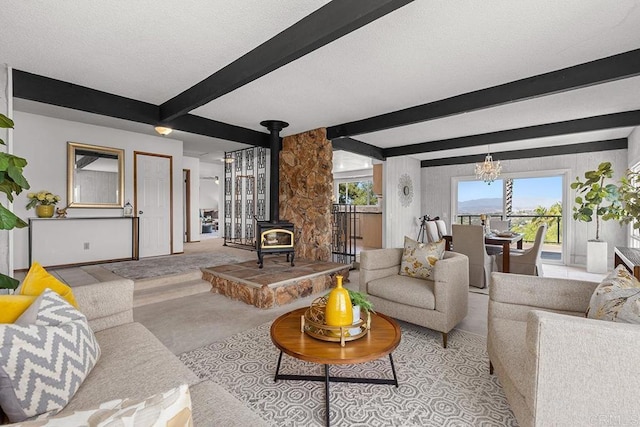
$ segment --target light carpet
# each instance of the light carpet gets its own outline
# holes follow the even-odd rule
[[[122,277],[133,280],[137,280],[154,277],[178,274],[203,268],[235,263],[244,262],[247,258],[228,254],[221,251],[213,253],[203,253],[165,256],[149,258],[145,258],[137,261],[126,261],[113,263],[103,264],[102,267]]]
[[[411,324],[401,323],[402,333],[401,344],[393,353],[400,388],[391,385],[330,383],[331,405],[330,416],[331,426],[513,426],[517,425],[497,378],[489,374],[485,338],[471,333],[455,330],[450,333],[448,349],[441,348],[441,334]],[[208,378],[218,383],[274,426],[324,426],[325,408],[324,383],[307,381],[273,381],[279,352],[271,342],[268,323],[229,338],[180,355],[180,359],[201,378]],[[376,361],[354,365],[331,367],[331,375],[392,378],[388,356]],[[300,361],[285,354],[282,361],[281,374],[323,375],[322,365]]]

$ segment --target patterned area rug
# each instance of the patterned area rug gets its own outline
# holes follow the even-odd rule
[[[138,280],[147,278],[177,274],[195,270],[202,268],[242,262],[249,259],[228,254],[221,251],[213,253],[202,253],[182,255],[173,255],[149,258],[145,258],[138,261],[126,261],[113,263],[103,264],[102,267],[122,277],[134,280]],[[255,258],[255,253],[252,257],[249,251],[248,253],[252,260]]]
[[[330,385],[331,406],[330,419],[332,426],[517,426],[516,422],[496,377],[489,375],[485,338],[466,332],[455,330],[450,333],[448,349],[441,348],[441,334],[402,322],[402,344],[392,353],[399,381],[399,388],[389,385],[334,383]],[[202,378],[208,378],[218,383],[274,426],[324,426],[324,386],[323,382],[297,381],[273,381],[279,352],[271,342],[268,323],[219,342],[182,354],[179,358]],[[331,375],[392,378],[388,356],[379,360],[363,364],[331,367]],[[322,366],[297,360],[284,354],[280,373],[295,374],[324,375]]]

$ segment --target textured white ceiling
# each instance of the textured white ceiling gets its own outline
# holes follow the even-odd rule
[[[370,117],[539,74],[640,48],[640,0],[539,0],[533,1],[417,0],[313,52],[192,112],[208,118],[265,132],[258,122],[267,119],[281,119],[291,123],[281,134],[285,135]],[[139,100],[159,104],[182,92],[329,2],[317,0],[244,0],[240,1],[196,0],[185,2],[140,0],[132,2],[68,0],[57,2],[32,0],[3,2],[0,18],[0,62],[15,68]],[[640,108],[640,77],[366,135],[355,137],[383,148]],[[240,148],[242,144],[227,146],[224,141],[176,132],[171,136],[184,141],[185,153],[214,161],[223,151]],[[74,114],[64,109],[49,109],[46,114],[148,133],[148,126],[82,113]],[[586,135],[554,138],[560,141],[580,142]],[[447,157],[444,152],[413,156],[417,158]],[[459,155],[474,154],[477,149],[455,150]],[[601,135],[628,133],[629,129],[603,132]],[[16,109],[38,107],[16,101]]]

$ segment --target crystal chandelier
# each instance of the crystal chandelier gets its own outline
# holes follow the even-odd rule
[[[492,157],[490,153],[490,149],[488,146],[488,152],[483,163],[476,163],[475,168],[476,179],[481,179],[489,185],[498,178],[500,174],[502,166],[499,160],[494,162]]]

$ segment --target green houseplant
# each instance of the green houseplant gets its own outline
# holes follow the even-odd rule
[[[632,223],[632,226],[635,230],[640,228],[640,171],[633,171],[628,169],[625,174],[620,180],[620,185],[618,189],[619,197],[622,207],[622,213],[620,221],[625,224]]]
[[[349,296],[353,307],[358,306],[366,312],[374,312],[373,305],[368,298],[368,295],[362,292],[350,290],[348,290]],[[354,319],[355,321],[355,316]]]
[[[23,175],[23,169],[27,164],[27,160],[4,152],[0,152],[0,191],[5,194],[10,203],[14,201],[14,195],[19,195],[23,190],[31,188]],[[8,209],[4,205],[0,204],[0,230],[10,230],[16,228],[24,228],[28,224]],[[19,283],[19,281],[7,275],[0,273],[0,289],[15,289]],[[13,121],[3,114],[0,113],[0,128],[7,129],[12,129],[14,125]],[[6,145],[4,141],[0,138],[0,144]]]
[[[571,185],[571,189],[576,190],[575,204],[573,208],[573,218],[578,221],[591,222],[595,220],[596,225],[595,240],[587,241],[587,272],[602,273],[607,271],[607,243],[600,240],[600,221],[615,220],[620,220],[623,214],[617,186],[613,183],[605,183],[607,179],[612,179],[614,173],[610,162],[601,162],[597,169],[585,172],[583,182],[578,176]]]

